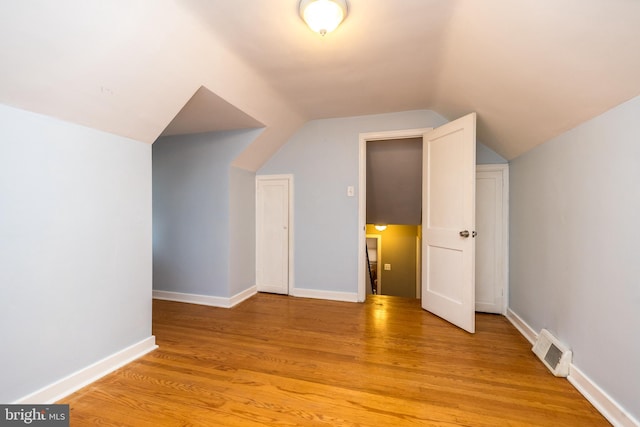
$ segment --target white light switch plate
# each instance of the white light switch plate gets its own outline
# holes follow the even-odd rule
[[[355,193],[355,191],[354,186],[348,186],[347,189],[347,196],[350,197],[354,197]]]
[[[389,271],[391,270],[391,264],[384,264],[384,270]]]

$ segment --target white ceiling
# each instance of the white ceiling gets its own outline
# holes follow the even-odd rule
[[[349,0],[349,15],[339,29],[323,38],[307,29],[297,13],[298,0],[59,0],[0,3],[0,56],[5,64],[0,69],[0,102],[148,142],[155,140],[201,86],[223,102],[204,103],[200,108],[186,108],[179,133],[200,130],[201,120],[192,121],[188,116],[222,117],[231,110],[265,125],[265,130],[236,163],[253,171],[265,161],[307,120],[429,108],[452,120],[474,110],[478,113],[478,137],[483,143],[510,159],[640,93],[640,1],[628,0]],[[208,126],[211,131],[225,123]]]

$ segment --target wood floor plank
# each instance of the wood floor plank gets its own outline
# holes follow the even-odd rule
[[[363,304],[325,301],[266,294],[259,294],[231,309],[224,309],[164,301],[154,301],[153,326],[159,349],[118,370],[63,400],[71,409],[71,425],[168,426],[251,426],[255,425],[350,426],[605,426],[610,424],[565,380],[553,377],[531,352],[530,345],[503,316],[477,314],[477,334],[471,335],[422,310],[418,300],[373,295]]]

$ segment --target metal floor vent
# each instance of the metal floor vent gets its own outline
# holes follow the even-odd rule
[[[532,350],[555,376],[562,377],[567,377],[569,373],[569,367],[572,357],[572,352],[559,342],[557,338],[552,335],[548,330],[542,329],[532,349]]]

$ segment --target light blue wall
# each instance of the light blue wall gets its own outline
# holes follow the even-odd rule
[[[621,105],[557,137],[510,162],[510,307],[537,331],[547,327],[574,350],[574,364],[634,416],[640,420],[640,295],[640,228],[637,223],[640,213],[640,97]]]
[[[237,228],[231,229],[231,210],[244,203],[245,198],[253,197],[253,183],[250,190],[245,182],[247,178],[237,171],[233,172],[234,196],[232,207],[230,203],[231,173],[231,163],[256,137],[262,131],[255,129],[159,138],[153,145],[153,273],[155,290],[224,297],[230,297],[230,239],[239,237]],[[247,281],[247,277],[239,276],[234,268],[235,287]],[[239,221],[243,224],[248,221],[244,215]],[[233,243],[239,245],[249,246],[247,243]]]
[[[125,348],[151,336],[151,150],[150,145],[1,105],[0,106],[0,403],[12,402]]]
[[[363,133],[440,126],[448,121],[429,109],[404,112],[312,121],[306,124],[259,170],[257,174],[294,174],[294,275],[295,288],[357,293],[358,219],[358,196],[346,197],[347,186],[358,187],[358,164],[359,134]],[[503,163],[505,159],[478,143],[477,150],[484,163]]]
[[[476,164],[480,165],[483,164],[504,164],[509,162],[497,153],[488,147],[477,141],[476,146]]]
[[[255,230],[255,179],[256,173],[231,166],[230,175],[230,240],[229,245],[230,261],[229,265],[230,277],[230,297],[256,285],[255,284]]]
[[[294,283],[296,288],[353,293],[357,293],[358,227],[358,154],[360,133],[428,127],[436,127],[447,122],[444,118],[430,110],[415,111],[335,119],[316,120],[307,123],[259,170],[257,174],[294,174]],[[347,197],[347,186],[353,186],[357,189],[355,197]]]

